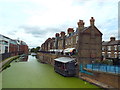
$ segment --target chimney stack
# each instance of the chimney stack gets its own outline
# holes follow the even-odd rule
[[[92,17],[91,16],[90,22],[90,26],[94,26],[95,19]]]
[[[67,34],[70,34],[74,32],[73,28],[68,28],[67,32],[69,33]]]
[[[52,40],[55,40],[54,36],[53,38],[52,36]]]
[[[80,21],[76,24],[78,24],[78,28],[83,29],[84,28],[84,24],[86,24],[82,21],[84,20],[78,20]]]
[[[47,41],[49,42],[51,39],[52,38],[48,38]]]
[[[65,36],[65,32],[62,31],[60,34],[62,38],[63,37]]]
[[[110,41],[115,41],[115,37],[110,37]]]
[[[56,33],[55,36],[58,37],[59,37],[59,33]]]

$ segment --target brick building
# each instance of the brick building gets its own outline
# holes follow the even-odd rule
[[[67,49],[72,48],[72,49],[76,49],[77,53],[78,51],[79,59],[81,60],[87,62],[85,61],[92,62],[94,60],[101,60],[102,41],[102,34],[97,28],[94,24],[95,21],[93,17],[91,17],[90,22],[90,26],[86,27],[84,27],[84,23],[83,20],[81,20],[78,22],[78,26],[76,30],[75,30],[72,28],[68,28],[67,31],[67,36],[64,31],[55,34],[55,38],[51,39],[52,38],[48,38],[41,46],[41,50],[44,51],[51,51],[51,50],[59,52],[63,52]]]
[[[8,57],[13,56],[24,54],[28,54],[28,48],[27,44],[23,41],[19,40],[14,40],[10,38],[0,34],[0,55],[2,56],[1,60],[2,60]]]
[[[110,40],[108,41],[103,41],[102,44],[102,55],[104,59],[109,58],[113,58],[111,59],[118,58],[120,59],[120,40],[116,40],[115,37],[110,37]]]
[[[91,16],[90,22],[90,26],[86,27],[84,27],[84,23],[83,20],[79,20],[78,25],[78,55],[79,59],[78,59],[79,61],[77,62],[84,63],[91,63],[95,60],[101,60],[102,56],[101,54],[102,50],[102,34],[97,28],[94,23],[95,21],[96,20],[92,17]]]
[[[73,28],[68,28],[67,33],[68,31],[67,37],[66,35],[65,47],[68,48],[76,48],[77,50],[77,46],[78,36],[78,30],[76,28],[76,32]]]
[[[67,30],[67,34],[64,33],[66,32],[56,33],[55,36],[54,45],[51,46],[56,48],[51,48],[58,52],[59,51],[64,51],[69,48],[75,48],[78,54],[76,54],[77,63],[76,68],[76,76],[83,78],[83,79],[96,84],[96,83],[99,85],[104,85],[105,83],[105,87],[111,88],[109,87],[119,88],[119,74],[114,74],[110,72],[109,72],[111,66],[113,68],[114,66],[107,65],[97,64],[93,62],[96,60],[102,60],[102,54],[104,58],[115,58],[120,57],[120,40],[115,40],[114,36],[110,38],[110,41],[106,41],[102,42],[102,34],[99,30],[95,25],[95,19],[92,17],[91,16],[90,22],[90,26],[86,27],[83,25],[86,24],[82,21],[84,20],[79,20],[78,25],[78,26],[75,31],[73,28],[68,28]],[[48,44],[51,40],[48,42],[45,41],[44,44],[41,45],[41,49],[44,51],[48,51],[47,55],[46,53],[38,53],[38,57],[40,61],[46,63],[50,64],[54,66],[55,64],[54,59],[57,58],[61,57],[65,57],[64,55],[60,55],[56,53],[55,54],[51,54],[49,51],[50,48],[46,50],[45,48],[49,46],[46,45],[45,47],[45,44]],[[88,68],[87,70],[86,66],[89,66],[93,69]],[[104,70],[102,71],[98,69],[102,69],[104,68]],[[105,69],[108,67],[109,66],[109,69]],[[98,68],[94,70],[95,69],[93,67]],[[118,69],[114,70],[116,72],[117,70]],[[104,67],[102,66],[105,66],[105,68]],[[107,72],[107,70],[109,71]],[[93,63],[95,64],[92,64]],[[98,83],[99,82],[101,83]]]

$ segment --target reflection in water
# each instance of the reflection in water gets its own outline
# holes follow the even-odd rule
[[[27,62],[28,60],[28,55],[22,55],[17,59],[15,59],[15,62]],[[7,64],[6,65],[2,70],[2,71],[10,67],[11,66],[10,63],[14,61],[12,61]]]
[[[28,56],[26,56],[21,60],[24,61],[28,61]]]
[[[38,54],[34,53],[31,53],[32,56],[36,56]]]
[[[31,56],[35,57],[37,60],[37,54],[35,53],[31,53]]]
[[[29,54],[28,60],[29,58],[28,62],[16,63],[12,62],[11,65],[12,66],[8,69],[3,71],[2,74],[3,78],[2,76],[2,88],[8,89],[9,90],[9,88],[19,88],[17,89],[22,88],[86,88],[84,87],[91,88],[97,88],[97,87],[86,82],[86,83],[85,85],[85,81],[81,80],[78,78],[73,77],[71,78],[64,77],[54,72],[54,68],[51,65],[47,64],[43,64],[38,62],[35,58],[30,55]]]
[[[16,58],[15,62],[27,62],[28,60],[28,55],[21,55],[17,60]]]
[[[23,55],[25,56],[20,56],[19,60],[20,62],[23,61],[27,62],[28,60],[28,55]]]

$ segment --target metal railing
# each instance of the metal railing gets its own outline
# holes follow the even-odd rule
[[[20,52],[13,52],[0,54],[0,61],[4,60],[9,57],[17,55],[19,55],[23,54],[23,51],[18,51]]]
[[[85,63],[84,68],[96,71],[107,72],[109,73],[120,74],[120,65],[113,65],[99,64],[86,64]]]
[[[11,56],[11,53],[4,53],[0,55],[1,57],[0,61],[1,61]]]

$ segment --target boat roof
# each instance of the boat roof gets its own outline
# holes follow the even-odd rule
[[[75,50],[75,48],[68,48],[64,50],[65,53],[69,52],[73,52],[71,51]]]
[[[70,62],[75,60],[75,58],[65,57],[60,57],[53,60],[64,63]]]

